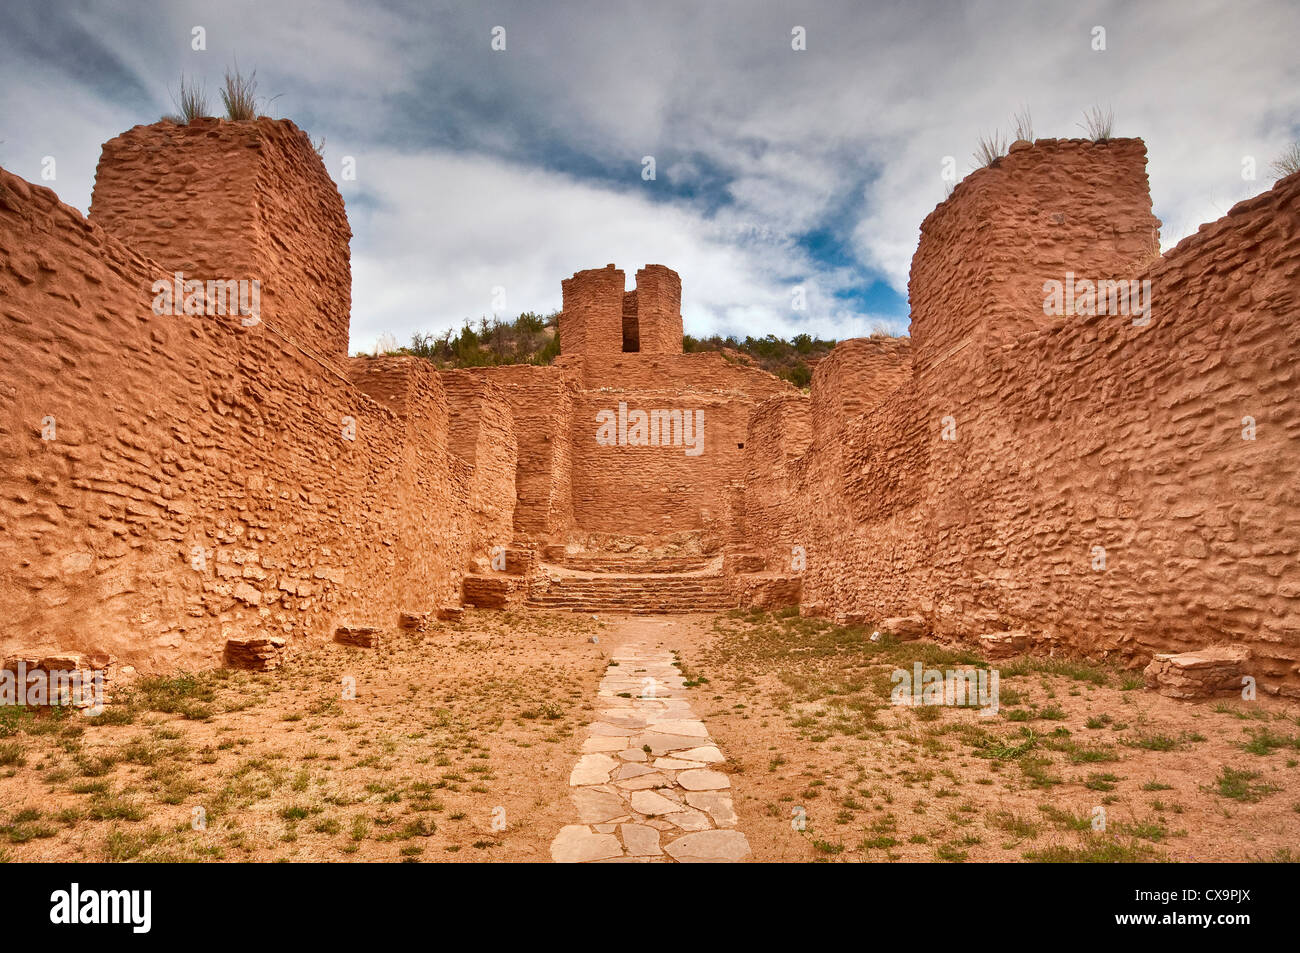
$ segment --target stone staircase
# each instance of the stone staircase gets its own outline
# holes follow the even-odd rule
[[[587,612],[607,612],[643,614],[709,612],[726,610],[735,606],[735,600],[729,596],[724,578],[720,575],[704,575],[684,573],[618,573],[611,571],[576,572],[567,570],[561,574],[545,573],[534,582],[525,604],[532,607]]]
[[[568,569],[583,572],[634,574],[649,573],[687,573],[703,571],[709,561],[704,556],[653,556],[600,553],[565,553],[562,548],[556,547],[559,551],[547,552],[548,563]]]

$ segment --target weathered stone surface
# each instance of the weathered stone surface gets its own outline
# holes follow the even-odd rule
[[[720,750],[714,745],[707,745],[675,752],[676,758],[684,761],[708,763],[719,763],[725,760]],[[692,767],[696,765],[687,765]]]
[[[603,753],[593,753],[582,756],[571,772],[569,782],[571,786],[603,784],[610,780],[610,775],[619,764],[615,759]]]
[[[612,834],[597,833],[582,825],[570,825],[563,827],[551,845],[551,854],[554,861],[562,863],[587,862],[623,856],[623,849],[617,837]]]
[[[652,790],[641,790],[632,793],[630,799],[631,807],[639,813],[650,816],[674,813],[682,810],[682,805]]]
[[[341,626],[336,629],[334,636],[334,641],[341,644],[365,648],[375,649],[379,648],[381,641],[381,630],[374,627],[352,626]]]
[[[923,638],[928,634],[925,620],[920,616],[908,616],[904,617],[893,617],[882,619],[877,627],[879,631],[889,633],[899,640],[913,640]]]
[[[719,827],[732,827],[738,822],[730,795],[712,791],[687,793],[686,798],[687,803],[696,808],[707,812]]]
[[[604,823],[627,814],[626,804],[618,795],[594,790],[590,788],[579,787],[571,790],[570,795],[577,809],[579,819],[585,824]]]
[[[660,832],[654,828],[645,825],[626,823],[619,826],[623,842],[628,854],[634,856],[656,856],[662,854],[660,846]]]
[[[690,769],[679,772],[676,778],[677,783],[689,791],[700,791],[726,789],[730,787],[730,781],[726,775],[712,769]]]
[[[707,830],[714,826],[710,816],[704,812],[694,808],[684,807],[682,809],[669,814],[663,815],[661,819],[669,822],[675,827],[681,830],[691,832]]]
[[[279,636],[233,639],[227,640],[225,652],[225,662],[228,667],[258,671],[271,671],[279,668],[287,641]]]
[[[423,632],[427,630],[429,623],[429,612],[400,612],[398,622],[398,628],[405,632]]]
[[[648,732],[643,734],[638,734],[630,739],[630,744],[635,747],[649,746],[651,754],[658,756],[698,746],[702,736],[694,735],[676,735],[653,732]]]
[[[664,847],[665,852],[679,862],[737,862],[750,859],[752,855],[747,839],[742,833],[732,830],[711,830],[687,834],[669,842]]]
[[[996,660],[1011,657],[1026,652],[1030,647],[1032,639],[1029,633],[1022,631],[1001,631],[981,635],[978,640],[981,648],[986,656],[992,660]]]
[[[1250,656],[1248,650],[1242,646],[1213,646],[1199,650],[1176,654],[1156,654],[1143,672],[1147,686],[1168,697],[1190,699],[1243,691],[1242,679]]]
[[[701,738],[706,737],[708,733],[703,723],[697,720],[682,720],[678,719],[652,723],[647,730],[650,732],[673,736]]]
[[[636,791],[663,787],[671,783],[670,779],[664,774],[656,772],[647,775],[621,780],[615,782],[615,788],[624,791]]]

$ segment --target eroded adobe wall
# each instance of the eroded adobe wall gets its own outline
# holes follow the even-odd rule
[[[452,454],[466,465],[469,471],[465,509],[470,520],[469,557],[473,561],[490,562],[493,547],[508,547],[514,535],[518,449],[513,411],[506,393],[497,381],[465,370],[439,371],[439,377],[449,402],[449,448]]]
[[[1128,316],[1074,316],[1016,347],[946,361],[930,409],[954,415],[959,439],[935,446],[932,482],[941,559],[936,567],[935,618],[941,627],[954,631],[985,615],[1016,628],[1021,623],[1080,651],[1117,652],[1139,661],[1153,653],[1235,641],[1250,645],[1259,681],[1294,692],[1300,689],[1300,568],[1300,494],[1291,463],[1300,453],[1300,398],[1296,386],[1300,260],[1300,177],[1293,176],[1193,235],[1137,277],[1151,280],[1151,323],[1136,327]],[[1249,417],[1255,421],[1255,439],[1243,439]],[[1098,570],[1096,546],[1104,548],[1105,568]]]
[[[640,353],[677,355],[683,352],[683,321],[681,313],[681,282],[678,273],[662,265],[650,264],[636,272],[635,310]]]
[[[677,273],[663,265],[651,264],[637,271],[635,290],[624,291],[625,273],[610,263],[604,268],[581,271],[562,281],[563,309],[558,320],[562,352],[571,357],[610,358],[626,352],[666,355],[681,354],[683,345],[683,320],[680,312],[681,282]]]
[[[1268,689],[1300,693],[1300,570],[1300,499],[1290,463],[1300,452],[1300,410],[1295,379],[1300,248],[1300,175],[1284,180],[1153,262],[1144,249],[1150,201],[1126,185],[1113,230],[1092,222],[1064,244],[1052,226],[1086,218],[1071,211],[1072,201],[1110,202],[1116,194],[1075,189],[1078,181],[1134,181],[1129,152],[1054,143],[1042,157],[1018,153],[955,194],[926,221],[913,270],[915,374],[875,406],[839,424],[818,421],[814,408],[833,408],[834,361],[814,375],[810,450],[792,461],[780,447],[784,436],[766,407],[751,424],[746,514],[749,535],[782,556],[792,541],[808,547],[803,599],[828,613],[872,618],[921,612],[938,633],[964,638],[1011,628],[1032,632],[1037,648],[1145,662],[1153,653],[1230,642],[1249,645],[1252,671]],[[1043,316],[1043,284],[1069,267],[1081,276],[1151,281],[1150,322],[1134,324],[1132,314]],[[1025,275],[1006,281],[1002,270],[1015,240],[1024,243]],[[988,275],[952,254],[952,240],[988,263]],[[997,252],[978,247],[1002,234]],[[991,185],[1008,181],[1005,200]]]
[[[0,386],[0,603],[6,607],[2,649],[108,652],[147,670],[218,664],[226,638],[255,634],[312,636],[348,620],[390,624],[398,609],[427,609],[455,595],[464,554],[464,530],[452,522],[456,494],[447,447],[447,405],[436,374],[416,361],[408,368],[400,415],[367,395],[333,367],[263,327],[243,328],[236,318],[161,316],[151,313],[151,284],[162,268],[58,201],[55,194],[0,171],[0,344],[8,357]],[[345,417],[355,420],[355,440],[343,439]]]
[[[518,540],[539,543],[564,534],[573,523],[571,437],[574,408],[579,388],[577,373],[571,369],[553,366],[509,365],[505,366],[468,369],[465,373],[490,381],[498,386],[509,406],[513,418],[517,458],[515,481],[514,534]]]
[[[909,339],[870,338],[842,341],[814,371],[810,397],[778,397],[765,403],[751,418],[746,446],[745,539],[766,557],[769,570],[803,575],[803,602],[840,615],[864,611],[863,595],[883,602],[910,602],[928,551],[917,519],[927,463],[921,417],[912,383]]]
[[[720,541],[726,537],[731,483],[743,477],[746,433],[750,414],[758,404],[774,394],[795,392],[791,385],[763,371],[730,363],[717,353],[659,355],[626,353],[613,360],[560,358],[560,365],[578,369],[582,388],[574,411],[571,435],[573,524],[584,532],[636,535],[666,534],[688,530],[707,530]],[[704,428],[702,452],[690,456],[683,446],[604,445],[597,440],[598,416],[603,410],[618,415],[620,402],[632,410],[703,411]]]
[[[562,280],[562,309],[558,320],[562,354],[604,355],[613,356],[623,353],[624,294],[625,273],[610,263],[604,268],[579,271],[570,278]]]
[[[1097,144],[1084,140],[1042,140],[1002,158],[997,165],[977,170],[956,186],[952,195],[922,222],[920,244],[912,262],[909,290],[916,367],[922,372],[973,342],[1005,343],[1061,320],[1043,315],[1043,281],[1064,278],[1069,270],[1082,277],[1134,277],[1137,268],[1158,257],[1158,221],[1151,212],[1144,143],[1138,139],[1117,139]]]
[[[154,280],[182,271],[187,278],[261,281],[261,319],[288,339],[341,368],[346,358],[350,310],[350,233],[343,201],[306,134],[288,120],[259,119],[242,123],[205,118],[183,126],[166,122],[137,126],[106,143],[97,171],[89,218],[162,267]]]

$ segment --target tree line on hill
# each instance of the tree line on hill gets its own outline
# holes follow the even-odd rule
[[[475,325],[467,321],[459,331],[448,330],[439,335],[416,332],[408,345],[401,348],[391,336],[382,336],[374,354],[401,354],[421,357],[444,369],[520,364],[549,365],[561,353],[557,312],[546,315],[526,311],[513,320],[483,317]],[[770,334],[759,338],[713,335],[706,338],[683,335],[683,350],[687,353],[718,351],[729,361],[759,367],[802,388],[809,387],[813,366],[835,346],[836,342],[801,333],[788,340]]]

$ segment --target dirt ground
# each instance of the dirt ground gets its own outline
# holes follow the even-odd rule
[[[1144,690],[1140,674],[1063,660],[1023,659],[1000,662],[1000,711],[990,718],[971,708],[891,705],[891,672],[920,663],[941,670],[982,662],[976,653],[923,642],[870,641],[871,630],[794,617],[736,613],[715,618],[681,655],[709,701],[695,704],[729,761],[740,824],[759,860],[955,861],[1300,860],[1300,706],[1271,699],[1179,702]],[[791,829],[802,807],[804,831]]]
[[[970,651],[923,642],[871,641],[869,631],[786,614],[594,618],[546,611],[466,612],[462,620],[391,637],[376,651],[325,644],[298,651],[275,673],[212,672],[138,681],[121,690],[102,716],[0,709],[0,860],[546,861],[554,834],[575,819],[567,788],[610,650],[628,640],[674,650],[692,688],[690,702],[726,755],[740,829],[761,861],[1290,860],[1300,856],[1300,707],[1270,699],[1181,703],[1144,691],[1138,674],[1047,658],[1000,662],[1000,711],[990,718],[971,708],[891,705],[891,672],[919,663],[943,670],[985,664]],[[356,679],[356,698],[343,698],[346,678]]]
[[[426,633],[394,635],[375,652],[328,643],[294,655],[276,673],[211,672],[192,677],[141,680],[97,719],[75,713],[35,718],[12,708],[0,718],[0,855],[9,860],[549,861],[549,841],[570,816],[567,779],[605,667],[602,646],[588,641],[601,627],[589,618],[564,614],[467,613],[459,623],[438,623]],[[355,699],[343,700],[343,678],[355,678]],[[203,829],[195,829],[195,808],[203,808]]]

